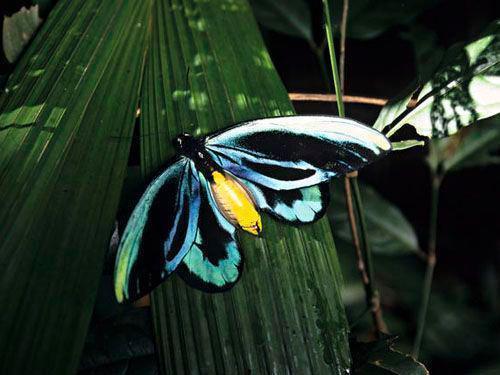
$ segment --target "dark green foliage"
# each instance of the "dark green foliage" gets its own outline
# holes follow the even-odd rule
[[[399,25],[403,25],[410,24],[419,14],[437,4],[440,0],[410,0],[406,1],[394,0],[386,0],[382,1],[376,0],[349,0],[349,12],[347,32],[348,37],[363,39],[375,38],[392,27]],[[334,1],[334,23],[339,26],[341,17],[343,1]]]
[[[491,361],[500,348],[497,343],[498,314],[490,308],[485,308],[488,301],[496,301],[497,294],[478,296],[472,288],[457,277],[446,277],[448,278],[435,280],[424,335],[420,361],[429,366],[431,358],[439,358],[446,363],[454,363],[455,367],[473,360],[477,362],[483,359]],[[416,320],[415,312],[419,305],[425,264],[419,259],[412,255],[393,257],[375,255],[376,274],[384,308],[384,318],[391,330],[398,338],[394,343],[394,348],[403,353],[410,353]],[[343,241],[337,241],[343,273],[345,278],[345,287],[343,294],[350,321],[356,321],[356,325],[352,330],[354,335],[362,337],[370,330],[371,321],[366,315],[359,321],[357,320],[364,308],[364,297],[362,285],[355,265],[354,248]],[[495,273],[493,266],[484,271],[494,278],[490,282],[494,282]],[[481,289],[487,290],[487,278]],[[473,363],[473,368],[481,367],[481,363]],[[441,236],[449,236],[446,231],[441,230]],[[357,356],[352,351],[353,357]]]
[[[500,149],[500,120],[497,115],[495,118],[484,120],[480,126],[472,129],[461,137],[457,139],[453,139],[448,142],[444,142],[440,145],[441,153],[441,162],[445,172],[456,171],[464,168],[483,167],[488,165],[500,163],[500,156],[497,154]]]
[[[10,374],[39,373],[74,373],[87,330],[105,252],[114,221],[127,161],[144,61],[149,2],[124,2],[118,1],[80,1],[62,2],[54,10],[16,67],[0,99],[0,193],[0,304],[3,310],[0,325],[0,373]]]
[[[403,215],[400,210],[382,197],[372,188],[366,185],[361,184],[360,188],[363,198],[363,202],[367,224],[368,234],[373,252],[385,255],[402,255],[417,252],[419,248],[416,234],[411,225]],[[341,182],[337,181],[333,185],[332,203],[329,210],[329,216],[331,220],[335,235],[344,240],[350,242],[352,238],[345,201],[344,189]]]
[[[428,375],[429,373],[423,365],[412,358],[408,354],[404,354],[393,349],[393,344],[397,338],[386,337],[373,342],[365,343],[355,341],[351,341],[351,349],[353,357],[353,366],[354,374],[383,374],[414,375]]]
[[[442,60],[445,51],[443,49],[438,43],[438,38],[435,32],[419,24],[412,24],[408,31],[402,33],[402,38],[411,42],[414,49],[416,64],[417,76],[417,82],[421,84],[426,82],[435,72]]]
[[[304,0],[250,0],[249,2],[252,8],[257,21],[265,27],[272,30],[293,36],[302,38],[306,40],[310,43],[313,43],[313,39],[311,14],[308,2]]]
[[[95,375],[99,374],[108,375],[131,375],[135,374],[146,375],[159,374],[159,368],[155,351],[151,317],[149,308],[136,308],[132,306],[124,306],[117,303],[114,295],[112,275],[106,273],[101,280],[101,283],[96,301],[94,312],[81,359],[78,374],[82,375]]]

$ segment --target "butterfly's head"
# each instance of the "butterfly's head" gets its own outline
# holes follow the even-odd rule
[[[187,133],[183,133],[175,138],[173,142],[176,149],[178,153],[184,154],[187,155],[191,154],[193,152],[197,145],[197,141],[196,140],[192,135]]]

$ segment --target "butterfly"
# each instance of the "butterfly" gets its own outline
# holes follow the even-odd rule
[[[190,285],[207,292],[222,292],[234,286],[242,273],[243,259],[238,247],[236,235],[238,229],[258,236],[262,230],[261,212],[265,212],[284,222],[295,224],[304,224],[316,221],[324,214],[329,201],[328,181],[333,177],[357,170],[391,151],[391,143],[383,134],[354,120],[330,116],[288,116],[247,121],[201,139],[185,134],[178,136],[173,142],[180,156],[150,183],[131,214],[120,241],[115,264],[115,294],[119,302],[136,299],[148,293],[174,272]]]

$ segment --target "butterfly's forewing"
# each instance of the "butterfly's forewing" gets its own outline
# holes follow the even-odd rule
[[[327,183],[323,183],[305,188],[292,190],[284,190],[278,191],[261,186],[242,180],[252,193],[258,207],[264,211],[271,214],[280,220],[294,224],[304,224],[314,222],[324,215],[329,203],[329,188]]]
[[[206,139],[205,145],[216,161],[222,167],[238,177],[274,190],[292,190],[319,184],[336,175],[348,173],[370,163],[389,151],[392,146],[383,134],[353,120],[329,116],[289,116],[255,120],[240,124]]]
[[[183,259],[176,272],[190,285],[201,290],[211,292],[219,292],[231,288],[238,280],[241,274],[243,263],[242,256],[239,251],[236,239],[235,227],[225,219],[218,209],[211,193],[209,185],[203,175],[199,174],[201,185],[201,195],[200,216],[196,238],[192,247]]]
[[[199,213],[200,199],[200,183],[193,163],[189,159],[183,158],[169,167],[150,184],[136,206],[128,222],[121,239],[115,264],[115,292],[118,301],[134,300],[149,292],[168,276],[179,264],[190,248],[195,239]]]

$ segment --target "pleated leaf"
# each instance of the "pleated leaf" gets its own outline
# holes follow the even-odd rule
[[[130,145],[147,47],[147,30],[151,1],[95,0],[61,1],[52,12],[18,64],[0,99],[0,304],[2,311],[0,322],[0,374],[75,374],[92,311],[105,253],[112,229],[129,154]]]
[[[263,239],[241,234],[242,251],[246,262],[241,279],[233,289],[223,294],[206,294],[191,288],[174,275],[152,294],[152,305],[159,352],[164,372],[168,374],[204,374],[279,373],[320,374],[345,373],[350,364],[346,319],[340,295],[342,280],[333,239],[326,219],[300,229],[280,224],[265,216]],[[152,43],[149,51],[142,94],[141,145],[141,165],[146,181],[174,154],[170,140],[182,131],[199,136],[247,119],[294,113],[287,94],[274,69],[248,5],[244,0],[220,1],[168,0],[155,3],[152,24]]]

